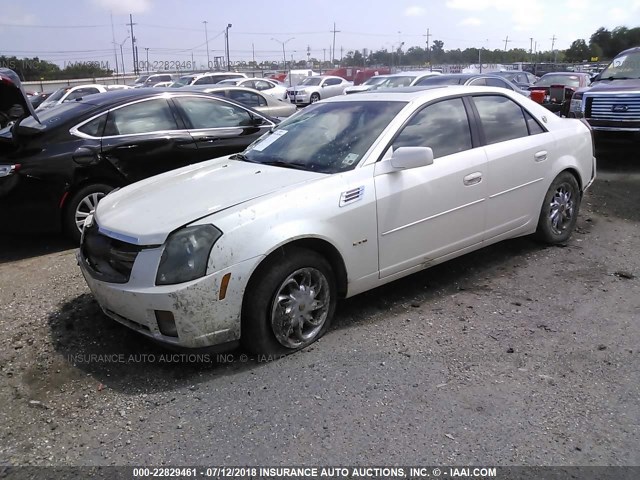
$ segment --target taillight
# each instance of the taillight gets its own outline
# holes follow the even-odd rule
[[[11,165],[0,165],[0,178],[9,176],[20,170],[21,166],[21,164],[13,164]]]

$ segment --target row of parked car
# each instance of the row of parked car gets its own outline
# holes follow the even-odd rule
[[[91,291],[107,315],[141,334],[174,347],[231,347],[239,342],[255,353],[289,353],[320,339],[330,326],[338,298],[349,297],[503,239],[532,234],[546,243],[565,243],[575,226],[581,199],[596,177],[593,132],[600,125],[549,114],[549,110],[529,98],[526,91],[499,75],[453,76],[430,72],[398,74],[372,80],[370,91],[321,97],[331,76],[310,77],[287,91],[289,96],[303,95],[310,105],[282,121],[223,95],[211,95],[205,89],[222,87],[125,89],[81,98],[35,113],[13,72],[0,70],[1,111],[23,112],[13,125],[0,131],[0,226],[21,225],[41,229],[48,223],[56,224],[81,243],[77,260]],[[601,82],[630,82],[640,76],[635,50],[601,73]],[[569,112],[607,112],[602,95],[577,88]],[[611,113],[635,113],[640,104],[631,88],[607,110]],[[316,87],[322,101],[311,101],[312,93]],[[496,89],[496,78],[509,82]]]

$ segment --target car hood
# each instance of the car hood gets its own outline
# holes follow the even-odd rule
[[[0,111],[11,118],[11,120],[18,120],[32,115],[39,123],[39,120],[18,76],[13,70],[6,68],[0,68]],[[14,107],[18,104],[22,109],[22,115],[17,116]]]
[[[235,160],[223,157],[165,173],[136,183],[109,194],[100,201],[95,213],[95,220],[102,232],[114,238],[138,245],[158,245],[163,243],[171,232],[194,221],[248,201],[306,182],[327,176],[319,173],[257,164]]]
[[[620,92],[636,92],[640,91],[640,79],[630,79],[626,80],[601,80],[594,83],[589,87],[581,89],[579,91],[586,91],[595,93]]]

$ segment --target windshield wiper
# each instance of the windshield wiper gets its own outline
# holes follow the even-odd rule
[[[247,156],[242,153],[237,153],[235,154],[230,156],[229,159],[236,160],[238,160],[253,163],[260,163],[249,159]]]
[[[633,77],[627,77],[623,76],[619,77],[615,76],[608,76],[610,77],[602,78],[600,79],[603,80],[623,80],[636,79]]]
[[[292,162],[288,162],[280,160],[274,160],[272,161],[258,162],[267,165],[280,167],[296,169],[301,170],[309,170],[308,166],[304,164]]]

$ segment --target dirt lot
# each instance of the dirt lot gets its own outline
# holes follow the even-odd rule
[[[313,347],[281,360],[245,359],[239,351],[228,357],[185,358],[166,351],[102,315],[79,273],[72,248],[56,237],[9,237],[0,242],[0,465],[148,465],[357,464],[640,465],[640,157],[622,154],[602,163],[598,181],[584,200],[577,231],[565,247],[545,248],[527,238],[505,242],[341,303],[333,329]]]

